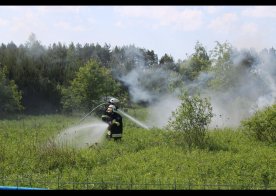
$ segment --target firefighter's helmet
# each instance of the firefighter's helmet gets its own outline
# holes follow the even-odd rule
[[[119,100],[115,98],[111,98],[109,101],[109,103],[114,104],[118,103],[119,101]]]

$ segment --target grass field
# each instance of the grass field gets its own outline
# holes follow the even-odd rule
[[[140,128],[124,117],[124,131],[122,140],[118,142],[103,139],[101,143],[85,148],[78,149],[67,146],[57,146],[53,140],[58,133],[79,121],[80,117],[75,117],[59,115],[47,115],[43,116],[23,116],[7,120],[0,120],[0,186],[9,186],[37,187],[49,189],[186,189],[276,189],[276,145],[259,142],[249,138],[238,129],[227,128],[208,131],[208,144],[203,148],[196,148],[188,149],[176,142],[172,132],[161,129],[153,129],[147,130]],[[127,112],[141,120],[145,115],[138,110]]]

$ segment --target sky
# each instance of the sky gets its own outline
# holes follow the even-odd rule
[[[0,43],[7,44],[12,42],[19,46],[21,44],[25,44],[32,33],[36,36],[37,40],[43,45],[47,47],[51,44],[59,42],[68,45],[72,42],[76,44],[79,43],[83,45],[87,43],[104,45],[109,44],[111,48],[131,45],[148,50],[152,50],[157,54],[159,59],[165,54],[171,55],[175,61],[186,59],[187,55],[191,55],[194,51],[195,46],[197,42],[201,43],[208,52],[214,48],[217,41],[221,43],[229,43],[237,49],[252,48],[258,51],[276,46],[276,6],[164,6],[157,5],[155,6],[111,6],[107,5],[101,6],[96,5],[84,6],[24,6],[0,6]]]

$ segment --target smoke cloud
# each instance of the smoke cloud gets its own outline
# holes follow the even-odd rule
[[[143,70],[142,70],[138,67],[132,70],[125,76],[119,79],[127,86],[128,86],[129,92],[131,96],[133,102],[137,103],[138,102],[145,101],[152,102],[154,98],[154,95],[143,86],[142,87],[141,80],[142,82],[141,77],[143,74]]]
[[[199,92],[201,96],[209,98],[212,106],[214,115],[210,127],[212,128],[235,127],[239,126],[240,121],[251,116],[256,111],[270,105],[275,104],[276,96],[276,54],[274,49],[258,53],[252,50],[234,50],[230,60],[232,69],[224,73],[226,75],[224,83],[228,86],[223,91],[213,89],[208,86],[209,82],[217,78],[216,73],[211,71],[207,72],[202,72],[193,82],[182,79],[185,88],[191,94]],[[146,124],[150,127],[157,127],[162,128],[167,124],[169,119],[181,102],[179,98],[181,87],[175,88],[173,92],[169,90],[169,86],[180,79],[178,75],[172,75],[173,71],[160,67],[157,69],[148,68],[138,51],[132,51],[125,52],[132,58],[135,56],[140,59],[132,64],[132,68],[127,72],[122,75],[118,74],[117,78],[127,86],[133,102],[148,102],[149,115]]]
[[[148,109],[149,111],[148,115],[149,117],[146,123],[149,127],[164,128],[169,120],[173,111],[175,111],[180,104],[181,104],[181,100],[175,96],[170,94],[168,94],[163,96],[158,100],[158,101],[150,105]]]

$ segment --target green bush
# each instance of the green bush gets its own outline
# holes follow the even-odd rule
[[[189,148],[193,146],[197,146],[201,147],[205,144],[207,128],[210,123],[213,116],[212,109],[211,105],[207,98],[201,98],[199,94],[192,97],[187,95],[189,94],[185,93],[180,97],[182,102],[180,106],[172,114],[167,127],[172,130],[177,131],[175,134],[179,138],[181,143],[187,144]]]
[[[276,142],[276,104],[273,105],[265,108],[259,111],[258,111],[251,117],[242,121],[241,122],[242,130],[247,134],[254,137],[256,139],[260,141],[272,142]]]

